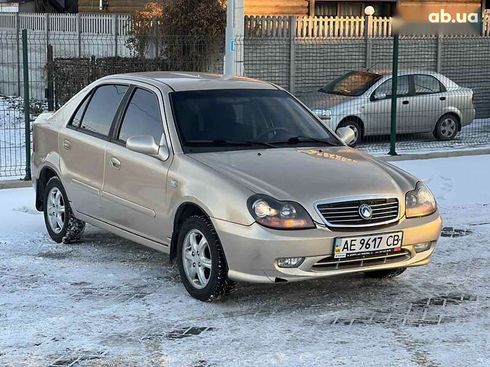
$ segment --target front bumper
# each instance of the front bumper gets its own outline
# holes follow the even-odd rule
[[[260,283],[265,283],[281,281],[295,281],[363,271],[418,266],[428,264],[433,253],[442,228],[442,220],[438,212],[426,217],[409,219],[403,218],[397,223],[386,226],[351,230],[331,230],[327,227],[319,226],[315,229],[308,230],[286,231],[273,230],[263,227],[256,223],[249,226],[245,226],[213,218],[212,221],[221,241],[229,267],[228,277],[233,280]],[[354,261],[349,264],[345,261],[334,261],[333,254],[334,238],[341,237],[395,232],[404,231],[401,256],[383,259],[367,258],[363,261]],[[277,259],[288,257],[306,257],[303,262],[298,268],[280,268],[277,264]],[[413,246],[430,241],[430,246],[428,250],[417,253]]]

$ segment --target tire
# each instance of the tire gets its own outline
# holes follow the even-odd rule
[[[220,298],[224,295],[228,294],[234,285],[227,277],[228,269],[223,249],[217,234],[211,222],[204,215],[193,215],[186,219],[179,231],[177,246],[177,261],[181,280],[189,294],[193,297],[201,301],[212,301]]]
[[[405,272],[407,268],[396,268],[394,269],[380,270],[370,271],[365,273],[365,276],[369,278],[386,279],[393,278],[398,276]]]
[[[342,121],[341,121],[337,127],[337,129],[343,127],[348,127],[354,130],[356,138],[354,141],[349,144],[350,148],[355,146],[362,141],[363,133],[363,131],[362,124],[358,121],[354,119],[347,119]]]
[[[455,138],[459,130],[459,120],[456,116],[451,114],[448,114],[441,117],[436,124],[435,128],[433,133],[435,138],[442,141],[451,140]]]
[[[52,177],[48,182],[45,188],[43,207],[45,223],[48,233],[53,240],[58,243],[64,242],[65,243],[75,242],[80,240],[85,227],[85,222],[79,220],[74,217],[64,188],[58,177]]]

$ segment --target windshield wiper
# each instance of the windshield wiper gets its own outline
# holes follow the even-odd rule
[[[334,143],[326,140],[316,138],[307,136],[296,136],[290,138],[286,141],[272,142],[275,144],[288,144],[295,145],[301,143],[307,143],[314,142],[321,143],[332,146],[336,146],[338,145]]]
[[[238,140],[216,139],[204,139],[202,140],[189,140],[185,141],[185,145],[201,146],[199,145],[208,146],[252,146],[257,145],[266,146],[272,148],[278,148],[273,144],[261,141],[245,140]]]

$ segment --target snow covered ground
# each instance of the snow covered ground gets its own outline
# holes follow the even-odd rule
[[[229,298],[219,303],[201,303],[189,297],[180,283],[176,268],[168,264],[167,256],[90,227],[83,243],[67,245],[53,243],[45,232],[42,215],[33,209],[33,189],[0,190],[0,366],[19,366],[311,366],[490,366],[490,192],[488,188],[490,155],[442,159],[395,162],[399,166],[416,174],[427,182],[437,196],[446,227],[431,265],[410,270],[395,280],[378,281],[354,275],[300,283],[273,285],[240,285]]]

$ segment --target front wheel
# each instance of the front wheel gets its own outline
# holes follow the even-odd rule
[[[351,128],[354,132],[355,138],[348,146],[353,147],[360,143],[362,139],[362,135],[363,133],[361,124],[356,120],[354,119],[348,119],[343,121],[338,125],[337,129],[343,127],[347,127]]]
[[[202,301],[210,301],[216,299],[225,294],[231,289],[233,283],[228,280],[227,275],[228,270],[224,253],[217,234],[212,224],[205,216],[199,215],[194,215],[185,220],[179,232],[177,254],[177,262],[181,279],[186,289],[191,296]]]
[[[47,183],[44,194],[44,215],[45,223],[48,233],[53,240],[58,243],[65,242],[65,243],[79,241],[82,235],[85,227],[85,222],[79,220],[74,217],[64,188],[58,177],[52,177]]]
[[[364,276],[371,278],[384,279],[397,277],[406,271],[406,268],[396,268],[394,269],[378,270],[366,272]]]

